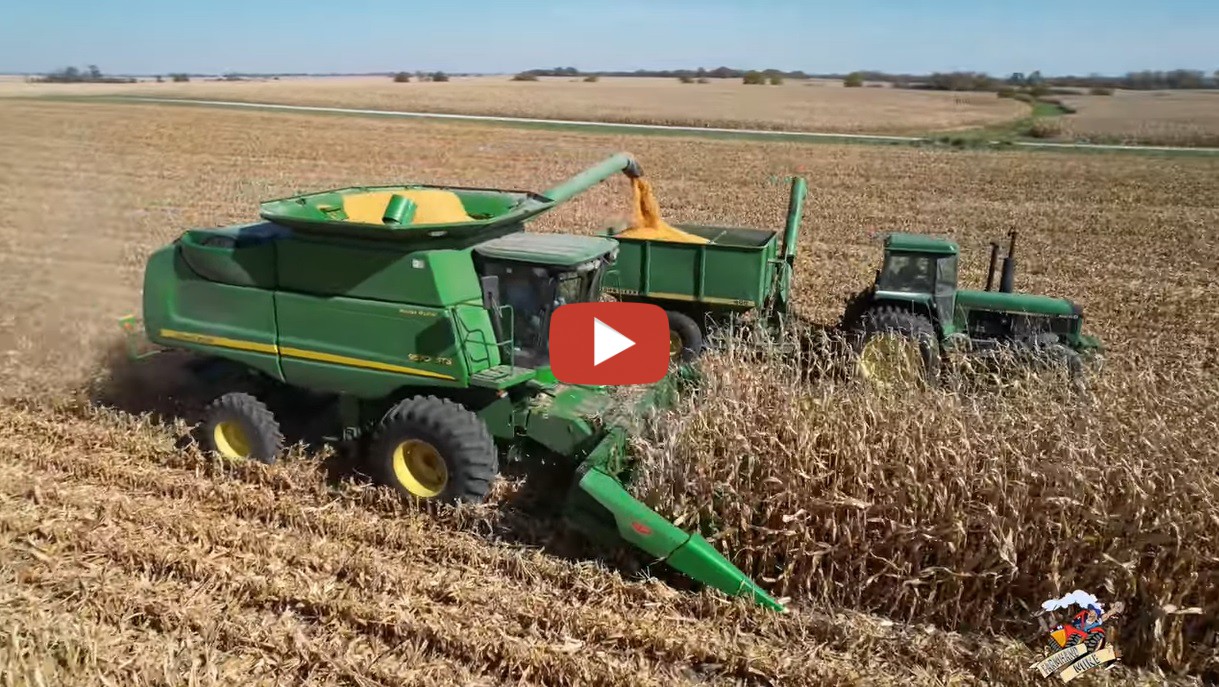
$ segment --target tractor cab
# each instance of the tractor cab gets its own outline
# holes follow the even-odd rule
[[[917,309],[925,312],[938,322],[951,322],[955,306],[958,268],[958,246],[952,241],[914,234],[894,233],[886,237],[884,245],[884,262],[876,277],[874,298],[878,300],[896,300],[918,305]]]
[[[526,233],[511,234],[478,244],[473,249],[475,268],[480,278],[485,308],[491,313],[502,355],[522,367],[540,367],[549,363],[548,337],[550,318],[559,305],[600,300],[602,276],[616,258],[618,249],[616,241],[599,237]]]

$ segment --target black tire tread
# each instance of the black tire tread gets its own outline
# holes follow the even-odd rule
[[[683,349],[678,357],[681,362],[686,363],[691,362],[698,358],[702,353],[704,345],[704,339],[702,331],[694,319],[683,313],[666,309],[670,331],[676,331],[681,338]]]
[[[498,472],[498,457],[494,441],[485,423],[475,414],[459,404],[450,400],[428,395],[411,397],[399,402],[386,413],[375,431],[369,452],[371,467],[380,482],[410,496],[394,477],[392,463],[393,450],[403,439],[416,438],[428,441],[440,452],[448,467],[449,481],[445,491],[435,498],[444,501],[480,502],[484,500]]]
[[[222,395],[207,406],[204,426],[204,445],[211,450],[217,450],[212,441],[214,427],[221,421],[232,420],[242,424],[251,441],[253,453],[249,458],[265,464],[273,464],[284,449],[285,439],[278,421],[266,404],[251,394],[244,392],[230,392]]]
[[[882,303],[868,308],[858,319],[852,329],[855,334],[855,342],[859,352],[871,335],[891,332],[917,339],[923,352],[925,378],[930,381],[938,376],[940,364],[940,352],[936,329],[928,317],[900,306]]]

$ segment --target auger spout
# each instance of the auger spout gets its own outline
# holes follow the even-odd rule
[[[579,173],[567,180],[541,193],[544,197],[557,203],[563,202],[585,191],[616,173],[621,172],[632,178],[642,176],[642,171],[634,157],[627,153],[623,152],[614,155],[591,167]]]

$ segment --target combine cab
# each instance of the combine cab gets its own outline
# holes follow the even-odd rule
[[[602,278],[618,258],[618,243],[606,237],[525,233],[524,223],[618,172],[637,178],[642,173],[632,157],[621,153],[542,193],[418,185],[348,188],[269,201],[261,206],[261,221],[214,229],[192,229],[151,255],[144,274],[143,331],[155,346],[191,350],[234,372],[231,387],[212,402],[202,429],[206,448],[229,458],[273,462],[284,448],[280,420],[291,412],[271,399],[308,395],[321,398],[334,441],[358,454],[378,480],[409,498],[481,502],[507,456],[539,457],[567,462],[577,475],[568,499],[568,520],[590,535],[625,540],[701,582],[779,610],[783,608],[697,534],[686,533],[631,497],[619,481],[631,467],[625,444],[635,422],[659,404],[678,382],[675,376],[650,390],[635,407],[619,408],[604,389],[560,384],[549,371],[549,318],[561,304],[600,300]]]

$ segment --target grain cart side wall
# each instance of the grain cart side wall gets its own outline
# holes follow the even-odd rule
[[[709,244],[690,244],[626,238],[606,233],[620,243],[619,256],[614,269],[606,275],[605,291],[626,300],[646,300],[654,302],[695,303],[731,309],[749,309],[762,306],[774,277],[775,263],[779,252],[776,232],[755,229],[676,225],[681,230],[709,239]]]

